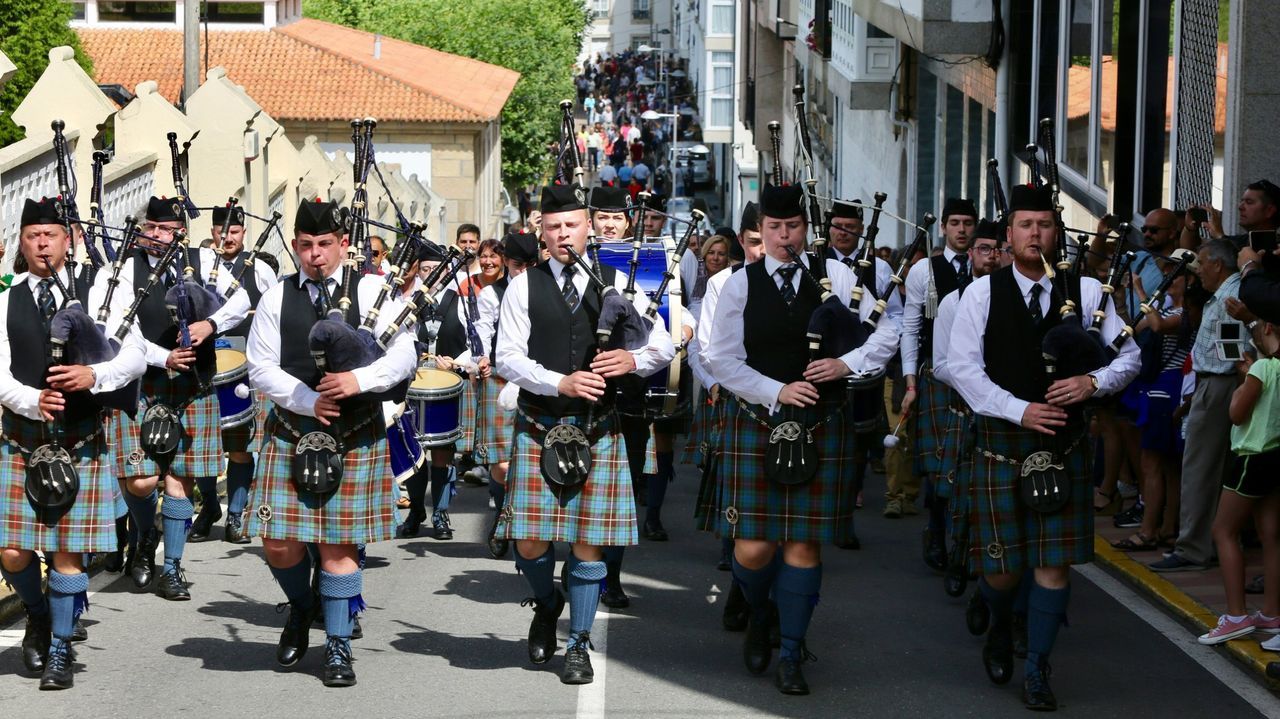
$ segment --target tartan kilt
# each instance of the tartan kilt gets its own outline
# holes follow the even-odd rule
[[[935,481],[935,492],[940,498],[949,500],[955,497],[955,486],[963,445],[972,421],[972,416],[959,394],[953,389],[948,388],[948,393],[940,448],[942,453],[939,463],[939,481]]]
[[[1020,461],[1045,446],[1041,435],[1003,420],[980,416],[975,420],[974,437],[975,445],[969,474],[972,527],[971,564],[983,574],[1017,573],[1037,567],[1061,567],[1091,562],[1094,556],[1094,516],[1088,442],[1079,442],[1063,460],[1070,481],[1070,498],[1064,509],[1052,514],[1042,514],[1026,508],[1019,496],[1020,466],[984,456],[984,450]]]
[[[223,449],[219,407],[215,392],[193,399],[181,413],[183,434],[169,468],[169,475],[186,479],[220,475],[223,467]],[[136,420],[121,412],[117,413],[114,425],[115,471],[118,479],[127,479],[159,475],[159,466],[143,452],[140,440],[140,429],[145,411],[156,399],[145,393],[140,402]]]
[[[515,418],[513,455],[507,477],[506,503],[499,517],[497,535],[502,538],[558,541],[595,546],[625,546],[638,544],[635,502],[625,444],[616,415],[602,423],[591,446],[592,464],[590,477],[578,493],[562,504],[543,478],[540,467],[543,433],[518,411]],[[535,420],[547,427],[558,422],[558,418],[538,416]]]
[[[692,424],[688,439],[679,461],[683,464],[693,464],[701,467],[704,460],[705,452],[704,444],[707,440],[710,432],[710,425],[714,420],[716,411],[709,399],[707,391],[703,388],[699,388],[698,397],[692,413]]]
[[[854,453],[854,433],[846,430],[849,407],[845,407],[813,431],[819,458],[817,475],[804,485],[787,488],[767,480],[763,469],[770,430],[748,415],[737,397],[726,396],[717,496],[714,500],[718,535],[722,537],[772,541],[839,543],[847,541],[853,535],[856,492],[851,464]],[[809,427],[833,412],[833,405],[823,402],[816,407],[800,410],[798,420]],[[749,405],[758,416],[767,417],[766,409],[759,405]]]
[[[702,472],[698,494],[694,508],[695,525],[698,530],[713,532],[718,530],[718,521],[722,508],[719,503],[720,495],[720,486],[718,466],[722,453],[722,438],[725,407],[725,395],[721,394],[715,403],[708,405],[708,418],[705,431],[706,441],[705,452],[701,454],[701,462]]]
[[[459,416],[462,436],[455,445],[459,453],[472,452],[478,436],[476,431],[479,414],[479,408],[477,404],[477,382],[467,376],[463,376],[463,390],[459,400]]]
[[[41,521],[25,494],[26,461],[22,452],[8,442],[0,442],[0,481],[4,482],[0,496],[0,547],[45,552],[105,552],[116,550],[115,524],[117,484],[111,474],[109,446],[104,432],[72,454],[79,477],[80,487],[73,505],[51,526]]]
[[[947,406],[949,393],[953,391],[944,383],[933,377],[931,369],[925,369],[918,377],[918,394],[915,405],[915,416],[912,436],[915,441],[914,449],[915,471],[917,475],[936,474],[942,472],[941,465],[945,451],[943,443],[949,412]]]
[[[495,374],[480,384],[483,397],[482,411],[484,432],[482,442],[486,452],[488,463],[494,464],[510,460],[512,452],[512,437],[515,411],[506,410],[499,406],[498,397],[503,388],[507,385],[507,381]]]
[[[335,492],[325,496],[299,491],[292,480],[292,462],[294,455],[294,440],[284,438],[282,429],[276,429],[275,408],[267,418],[254,480],[248,502],[248,533],[268,539],[339,545],[369,543],[393,539],[396,526],[395,502],[399,494],[391,471],[384,422],[376,421],[345,440],[348,448],[343,460],[343,478]],[[303,434],[319,426],[314,421],[294,426]]]
[[[267,399],[256,390],[251,390],[256,410],[250,420],[236,427],[221,430],[223,447],[226,452],[244,452],[253,453],[258,451],[258,445],[259,429],[265,426],[267,414]]]

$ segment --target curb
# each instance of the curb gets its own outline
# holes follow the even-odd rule
[[[1218,616],[1145,565],[1114,548],[1100,535],[1095,535],[1094,542],[1095,558],[1099,563],[1118,572],[1130,584],[1151,598],[1157,600],[1179,618],[1197,628],[1202,634],[1217,626]],[[1262,649],[1259,643],[1249,638],[1244,641],[1234,640],[1218,645],[1235,659],[1264,679],[1271,687],[1280,686],[1279,682],[1267,677],[1266,668],[1269,663],[1280,660],[1280,656]]]

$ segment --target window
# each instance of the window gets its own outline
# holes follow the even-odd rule
[[[72,20],[85,20],[86,16],[86,4],[85,0],[74,0],[72,4],[73,11]]]
[[[733,87],[734,81],[733,52],[715,51],[710,53],[710,86],[707,91],[710,98],[710,109],[708,120],[708,127],[729,128],[733,123]]]
[[[733,1],[713,0],[710,9],[710,34],[732,34],[735,29],[735,5]]]
[[[935,188],[935,180],[938,174],[937,153],[939,148],[938,87],[938,80],[927,68],[920,67],[918,73],[917,91],[918,95],[917,106],[918,113],[917,162],[915,205],[912,211],[916,217],[924,211],[935,211],[938,201],[938,194]]]
[[[980,103],[972,97],[967,100],[968,110],[968,118],[966,158],[966,175],[965,196],[974,200],[976,205],[981,205],[981,186],[985,165],[982,149],[984,135],[982,131],[983,109]]]
[[[210,23],[235,23],[262,24],[264,20],[264,5],[260,2],[209,2],[204,5]]]
[[[98,16],[100,22],[176,22],[177,18],[176,2],[167,2],[145,1],[129,2],[117,0],[98,0]]]
[[[945,157],[944,174],[945,198],[961,197],[963,192],[965,133],[964,117],[965,113],[965,98],[963,92],[948,84],[946,88],[945,125]]]
[[[593,19],[603,19],[608,17],[610,13],[610,8],[611,0],[593,0],[592,7],[592,13]]]
[[[632,0],[632,20],[649,20],[651,13],[651,0]]]

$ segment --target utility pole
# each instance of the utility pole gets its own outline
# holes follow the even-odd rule
[[[200,85],[200,55],[199,32],[200,0],[183,0],[183,79],[182,100],[184,104]]]

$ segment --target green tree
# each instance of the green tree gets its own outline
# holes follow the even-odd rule
[[[0,49],[17,67],[17,71],[0,93],[0,147],[26,137],[22,130],[12,122],[11,114],[25,97],[48,65],[48,51],[54,47],[66,45],[74,48],[77,62],[92,76],[92,63],[80,47],[78,36],[69,26],[72,15],[72,5],[64,0],[3,0],[0,4]]]
[[[366,30],[515,70],[522,74],[502,113],[503,178],[510,185],[530,184],[545,175],[551,163],[546,154],[546,146],[558,137],[560,100],[574,97],[573,65],[580,50],[589,15],[584,0],[471,0],[462,3],[455,0],[304,0],[304,15]]]

